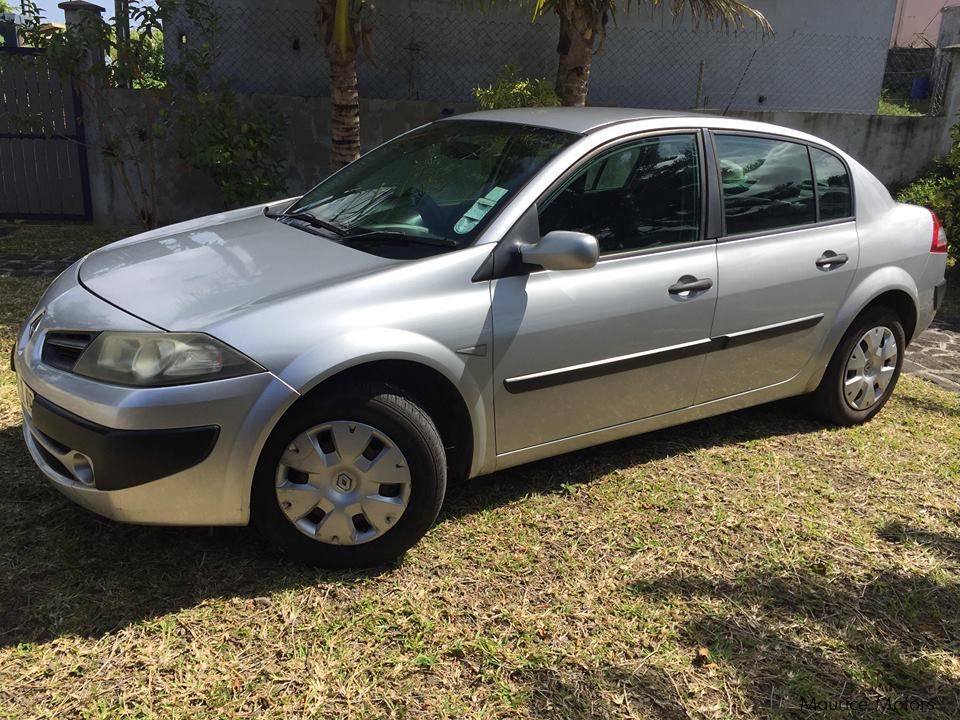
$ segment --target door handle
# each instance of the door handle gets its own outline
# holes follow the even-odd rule
[[[847,263],[849,259],[847,255],[842,253],[838,254],[831,251],[825,251],[823,255],[816,261],[816,267],[823,269],[830,269],[841,266]]]
[[[698,279],[692,276],[684,276],[679,279],[677,283],[669,287],[668,292],[672,295],[676,295],[691,294],[706,291],[713,287],[713,281],[710,279]]]

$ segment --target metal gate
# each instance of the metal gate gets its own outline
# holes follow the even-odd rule
[[[87,155],[83,128],[81,99],[69,80],[60,77],[49,68],[42,51],[28,48],[0,48],[0,218],[31,220],[90,220],[92,216]]]

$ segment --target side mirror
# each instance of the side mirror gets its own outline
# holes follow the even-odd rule
[[[567,231],[551,231],[534,244],[520,246],[520,253],[524,263],[539,266],[546,270],[560,271],[592,268],[597,264],[599,256],[598,240],[595,236],[583,233]]]

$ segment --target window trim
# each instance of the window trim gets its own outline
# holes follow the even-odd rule
[[[717,242],[737,241],[779,235],[809,229],[832,226],[857,221],[855,185],[849,163],[835,152],[819,143],[768,132],[758,132],[743,130],[706,128],[705,132],[709,138],[709,146],[714,154],[715,182],[719,199],[721,232]],[[728,235],[726,224],[726,210],[719,155],[715,140],[716,136],[735,136],[771,140],[805,146],[811,170],[815,203],[815,222]],[[851,216],[824,221],[820,220],[819,193],[816,181],[816,171],[813,163],[812,148],[819,149],[837,159],[845,168],[850,186],[851,208]]]
[[[851,219],[856,220],[856,210],[853,185],[854,187],[853,179],[848,164],[841,158],[834,153],[818,145],[812,144],[807,144],[808,150],[813,177],[817,207],[817,223],[828,223],[832,221],[845,221]],[[840,218],[824,221],[821,219],[820,196],[820,192],[816,167],[813,154],[813,150],[818,150],[840,162],[846,173],[850,194],[850,207],[851,211],[850,215]]]
[[[574,163],[535,200],[532,206],[536,208],[538,217],[540,205],[544,203],[568,181],[599,156],[645,139],[675,135],[694,135],[697,144],[700,188],[700,212],[698,222],[698,240],[662,246],[632,249],[616,253],[599,254],[598,265],[608,260],[616,260],[715,244],[717,239],[707,237],[708,212],[710,205],[708,201],[712,186],[707,175],[707,149],[704,138],[706,130],[702,128],[690,127],[650,130],[619,137],[589,151]]]
[[[816,170],[814,164],[812,150],[809,145],[805,145],[805,147],[812,185],[812,192],[813,192],[815,216],[814,224],[820,224],[821,220],[821,215],[819,191],[817,180]]]

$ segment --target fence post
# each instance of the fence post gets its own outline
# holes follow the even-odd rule
[[[58,7],[64,11],[65,17],[65,23],[68,28],[75,27],[79,28],[89,22],[103,23],[102,16],[106,8],[84,0],[66,0],[68,1],[59,3]],[[95,64],[103,64],[105,48],[98,49],[92,48],[88,52],[87,62],[89,67]]]
[[[75,110],[77,121],[77,134],[82,146],[80,156],[81,171],[85,176],[85,200],[95,223],[108,222],[105,198],[110,198],[111,170],[102,153],[98,151],[102,144],[97,123],[86,123],[83,114],[84,104],[90,104],[86,95],[104,90],[97,87],[82,87],[74,83]],[[67,0],[57,6],[64,11],[66,28],[81,28],[88,23],[104,23],[102,18],[105,8],[85,0]],[[83,70],[104,65],[106,49],[93,47],[88,49]],[[94,72],[91,77],[98,78],[100,73]],[[94,80],[93,85],[99,84],[99,80]]]
[[[943,64],[942,71],[945,75],[941,114],[945,123],[939,148],[942,155],[948,153],[951,145],[951,136],[950,131],[954,123],[958,121],[960,113],[960,64],[960,44],[941,48],[940,62]]]
[[[115,0],[115,13],[114,20],[117,48],[117,62],[119,71],[118,86],[128,88],[132,87],[130,76],[131,66],[130,68],[131,18],[129,0]]]

